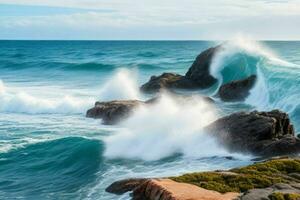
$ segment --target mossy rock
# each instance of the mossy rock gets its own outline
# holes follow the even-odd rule
[[[278,160],[272,160],[261,163],[257,163],[252,165],[240,168],[233,169],[228,171],[228,173],[224,172],[209,172],[191,173],[176,177],[171,177],[172,180],[179,182],[187,183],[191,184],[196,185],[203,188],[216,191],[223,193],[230,192],[245,192],[250,189],[259,188],[265,188],[273,185],[277,183],[290,183],[291,180],[296,181],[287,175],[290,173],[300,173],[300,160],[296,159],[280,159]]]
[[[272,200],[299,200],[300,198],[300,194],[285,194],[278,192],[274,192],[276,193],[271,193],[273,194],[269,195],[269,199]]]

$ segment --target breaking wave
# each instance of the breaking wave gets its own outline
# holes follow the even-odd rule
[[[64,96],[60,98],[55,99],[51,99],[36,97],[22,91],[18,91],[16,92],[5,86],[3,82],[0,79],[0,111],[3,112],[21,113],[36,114],[50,113],[65,114],[72,114],[81,113],[85,112],[87,108],[94,104],[94,99],[78,99],[71,96]]]

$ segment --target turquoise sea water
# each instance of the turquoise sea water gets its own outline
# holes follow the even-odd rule
[[[117,126],[103,126],[99,120],[85,119],[85,112],[98,100],[127,99],[147,99],[151,96],[141,94],[137,87],[148,80],[151,75],[158,75],[164,72],[173,72],[184,74],[201,51],[220,43],[204,41],[0,41],[0,199],[128,199],[128,195],[116,196],[107,193],[103,190],[115,180],[131,177],[148,177],[177,175],[186,172],[231,168],[251,163],[251,156],[228,153],[213,143],[211,139],[201,135],[201,127],[223,115],[241,110],[263,110],[280,109],[289,113],[297,132],[300,132],[300,42],[257,42],[242,40],[225,43],[225,51],[216,56],[211,67],[211,74],[220,80],[218,84],[205,91],[193,91],[194,95],[204,93],[213,97],[219,84],[246,77],[252,74],[258,74],[258,81],[245,102],[235,103],[224,103],[216,99],[217,103],[213,106],[206,105],[200,98],[179,106],[167,95],[153,109],[139,110],[126,122]]]

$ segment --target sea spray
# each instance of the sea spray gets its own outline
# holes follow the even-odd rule
[[[139,87],[137,81],[137,72],[133,70],[129,70],[124,68],[122,68],[116,71],[116,72],[110,80],[101,88],[99,97],[101,101],[116,100],[141,99],[141,95],[139,92]]]
[[[158,160],[172,155],[178,153],[193,157],[199,157],[224,154],[226,152],[216,144],[214,140],[201,129],[218,118],[216,110],[208,103],[200,97],[195,97],[181,101],[176,100],[169,94],[163,94],[157,103],[153,105],[140,107],[135,112],[132,117],[122,124],[123,128],[115,134],[105,139],[106,147],[105,156],[112,158],[116,158],[120,157],[124,158],[150,160]]]

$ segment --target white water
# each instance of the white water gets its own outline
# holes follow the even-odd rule
[[[92,98],[84,99],[80,99],[72,97],[67,95],[53,99],[49,99],[40,97],[36,97],[31,95],[26,92],[22,91],[18,91],[16,92],[10,88],[5,86],[3,82],[0,79],[0,111],[3,112],[22,113],[35,114],[50,113],[68,114],[85,113],[86,109],[92,106],[95,100]]]
[[[139,91],[139,87],[137,81],[137,72],[133,70],[129,70],[124,68],[120,68],[115,74],[102,88],[100,91],[100,95],[99,96],[101,101],[117,100],[140,99],[141,95]]]
[[[163,94],[160,100],[154,105],[139,107],[129,119],[122,124],[123,129],[111,136],[105,139],[106,145],[106,149],[105,156],[112,158],[116,158],[120,157],[125,158],[149,160],[158,160],[172,155],[176,153],[180,153],[190,157],[200,157],[207,156],[224,155],[225,151],[217,145],[212,138],[203,132],[202,128],[217,119],[218,115],[213,107],[199,97],[195,97],[184,101],[177,101],[169,94]]]

